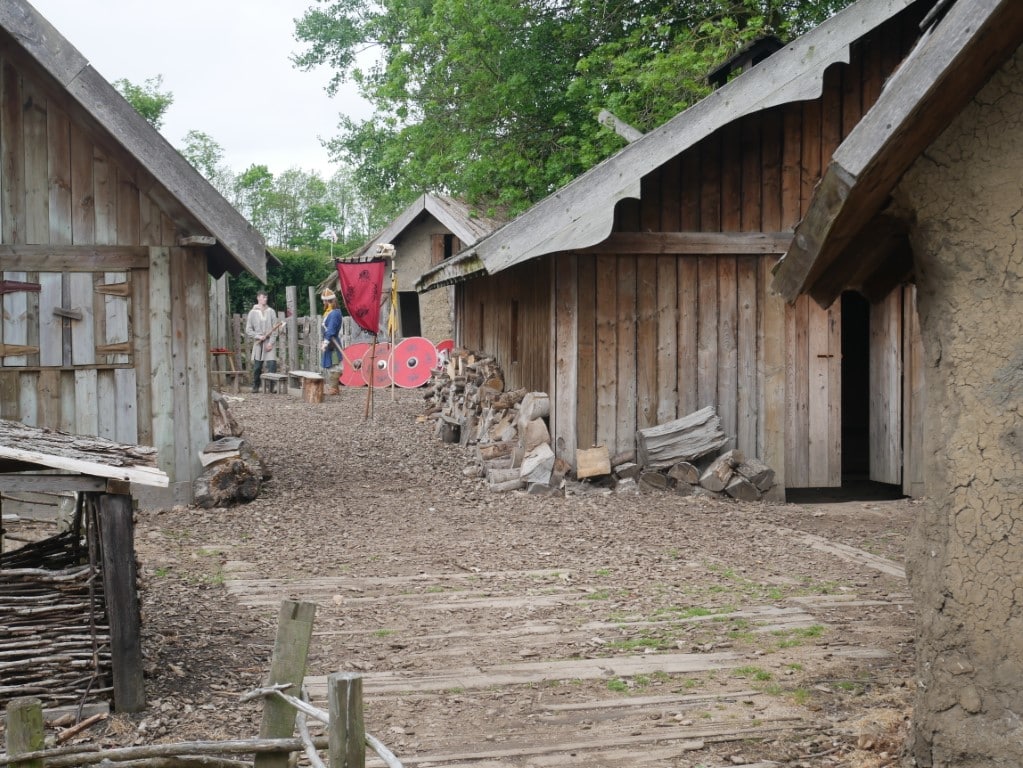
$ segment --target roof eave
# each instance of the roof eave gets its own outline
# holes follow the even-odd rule
[[[804,218],[796,228],[792,247],[776,267],[772,288],[789,302],[806,292],[825,307],[834,301],[844,288],[851,287],[852,274],[864,271],[855,259],[843,258],[865,227],[878,218],[903,174],[1023,41],[1023,4],[1016,0],[959,0],[891,77],[877,102],[837,149],[816,190]]]
[[[423,273],[415,285],[417,292],[424,293],[430,290],[464,281],[485,275],[487,271],[475,250],[471,249],[442,262],[438,265]]]

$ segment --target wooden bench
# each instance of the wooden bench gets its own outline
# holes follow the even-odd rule
[[[287,393],[288,379],[288,375],[280,373],[261,373],[260,380],[261,380],[264,393],[272,392],[275,385],[277,393]]]
[[[288,373],[290,387],[290,378],[297,379],[297,386],[301,388],[303,400],[310,403],[319,403],[323,401],[324,387],[324,378],[322,374],[313,371],[297,370],[293,370]]]

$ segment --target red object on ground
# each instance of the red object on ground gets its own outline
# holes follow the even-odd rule
[[[391,344],[385,342],[374,345],[370,344],[362,359],[361,374],[366,383],[376,388],[386,387],[391,384],[390,365]]]
[[[361,387],[366,384],[361,372],[363,357],[371,345],[367,343],[356,343],[345,348],[342,360],[342,369],[339,379],[340,383],[346,386]]]
[[[438,357],[435,345],[424,337],[410,337],[401,341],[395,346],[391,356],[391,377],[396,385],[405,388],[416,388],[426,384],[429,380],[433,369],[437,364]]]

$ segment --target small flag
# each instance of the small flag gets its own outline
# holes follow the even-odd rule
[[[321,237],[331,240],[331,242],[336,243],[338,240],[338,236],[336,230],[333,226],[330,226],[321,233]]]

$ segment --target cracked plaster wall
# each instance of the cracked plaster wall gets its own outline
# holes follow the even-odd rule
[[[1023,58],[1019,50],[906,174],[895,194],[896,204],[910,215],[925,355],[928,411],[925,424],[926,480],[929,500],[913,535],[908,556],[910,581],[918,610],[917,697],[913,718],[912,755],[920,767],[1023,766],[1023,241]]]

